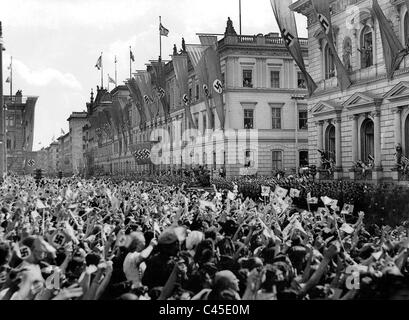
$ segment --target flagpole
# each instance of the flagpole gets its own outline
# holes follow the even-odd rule
[[[12,64],[13,58],[11,55],[10,70],[10,101],[12,101],[12,93],[13,89],[12,91],[13,75],[13,66]]]
[[[162,39],[161,34],[161,16],[159,16],[159,20],[160,24],[159,27],[159,31],[160,47],[160,51],[159,60],[161,61],[162,52],[162,48],[161,37]]]
[[[115,55],[115,86],[117,86],[117,58]]]
[[[241,0],[239,0],[239,27],[240,35],[242,35],[242,22],[241,7]]]
[[[129,63],[130,67],[129,71],[130,77],[131,79],[132,73],[132,63],[131,54],[132,50],[130,45],[129,50],[130,50],[129,55]]]
[[[107,82],[107,89],[109,93],[109,87],[110,81],[109,77],[110,78],[109,74],[106,75],[108,75]]]
[[[103,88],[103,63],[102,58],[103,52],[101,52],[101,91]]]

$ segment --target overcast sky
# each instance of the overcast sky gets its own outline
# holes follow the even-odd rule
[[[188,43],[198,43],[197,33],[224,33],[227,17],[231,16],[237,33],[239,29],[238,16],[239,9],[238,0],[92,0],[0,0],[0,19],[3,23],[3,36],[6,49],[3,55],[3,77],[5,82],[8,75],[7,65],[13,55],[13,95],[20,88],[24,95],[40,96],[36,108],[34,142],[34,150],[48,146],[53,136],[58,137],[62,129],[67,133],[68,125],[66,120],[73,111],[83,111],[90,96],[90,90],[100,84],[100,72],[94,67],[102,50],[106,86],[108,72],[114,79],[114,55],[118,60],[118,84],[122,83],[129,75],[129,47],[131,45],[136,59],[132,70],[145,69],[145,63],[159,56],[158,18],[162,15],[162,23],[170,32],[168,37],[162,37],[162,59],[168,59],[174,43],[180,48],[182,35]],[[242,31],[243,35],[265,34],[277,30],[269,0],[242,0]],[[300,37],[306,37],[306,18],[297,15]],[[4,83],[4,94],[9,95],[9,84]]]

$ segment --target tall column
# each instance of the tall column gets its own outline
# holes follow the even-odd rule
[[[374,121],[374,149],[375,167],[375,171],[381,171],[382,167],[381,154],[381,136],[380,111],[377,111],[373,113],[372,114]]]
[[[353,161],[352,167],[358,160],[358,121],[359,115],[354,115],[351,117],[352,123],[352,163]]]
[[[397,109],[393,109],[392,111],[394,115],[394,124],[395,146],[402,143],[402,135],[401,116],[401,108],[395,108]]]
[[[336,169],[342,169],[342,159],[341,140],[341,119],[336,119],[334,120],[335,130],[335,139],[336,159]]]
[[[324,122],[323,121],[319,121],[315,123],[317,127],[317,146],[318,150],[323,150],[323,126]],[[322,165],[321,157],[319,155],[317,163],[317,167],[320,168]]]

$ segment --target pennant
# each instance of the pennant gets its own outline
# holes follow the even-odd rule
[[[96,64],[95,67],[99,70],[101,70],[102,66],[102,54],[98,59]]]
[[[335,200],[330,198],[326,196],[322,197],[321,198],[321,199],[325,206],[335,207],[337,205],[338,201],[339,200]]]
[[[275,191],[276,192],[274,192],[277,197],[282,199],[285,198],[288,192],[289,191],[277,185]]]
[[[300,190],[291,188],[290,191],[289,195],[290,195],[291,198],[299,198],[300,196],[300,192],[301,194]]]
[[[354,214],[353,213],[354,209],[354,205],[348,204],[344,204],[343,208],[341,212],[341,214],[348,215]]]
[[[266,197],[268,197],[269,196],[271,192],[271,188],[268,186],[262,186],[261,188],[262,192],[261,190],[261,196]]]
[[[8,83],[12,82],[11,81],[10,76],[8,76],[5,82]]]
[[[114,79],[112,79],[108,74],[108,79],[109,83],[114,83],[112,84],[116,85],[116,83]]]
[[[169,31],[169,30],[162,25],[162,24],[161,22],[159,28],[160,34],[161,36],[165,36],[168,37]]]
[[[310,204],[317,204],[318,202],[318,198],[314,197],[311,196],[311,193],[308,193],[307,196],[307,203]]]
[[[333,29],[331,19],[330,8],[330,4],[328,0],[312,0],[312,2],[316,18],[327,40],[330,51],[334,57],[334,61],[337,71],[338,84],[343,92],[350,87],[352,83],[345,67],[341,61],[339,57],[334,44],[333,33]]]
[[[378,21],[381,35],[383,51],[384,59],[387,72],[388,79],[392,80],[394,73],[399,67],[399,66],[407,52],[404,48],[393,30],[391,25],[382,10],[377,0],[373,0],[373,10],[376,17]]]
[[[285,45],[287,49],[293,58],[303,75],[306,82],[310,97],[314,93],[317,88],[316,84],[306,69],[305,62],[302,53],[301,46],[299,41],[296,22],[294,12],[289,9],[289,7],[293,2],[290,0],[271,0],[271,3],[277,23],[279,27]]]
[[[196,124],[193,118],[190,107],[191,102],[188,96],[189,91],[188,88],[188,64],[187,55],[183,54],[180,55],[172,56],[172,59],[175,73],[178,86],[182,96],[182,102],[184,106],[185,110],[185,114],[188,119],[191,128],[197,129]]]
[[[131,49],[130,52],[130,60],[133,62],[135,62],[135,58],[133,53]]]

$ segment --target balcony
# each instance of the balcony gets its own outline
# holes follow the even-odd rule
[[[224,45],[238,45],[243,44],[251,46],[284,46],[284,42],[281,36],[271,36],[255,35],[251,36],[247,35],[228,35],[219,41],[219,47],[222,47]],[[307,50],[308,44],[308,39],[304,38],[299,38],[300,45]]]

